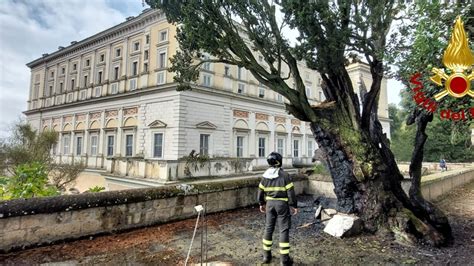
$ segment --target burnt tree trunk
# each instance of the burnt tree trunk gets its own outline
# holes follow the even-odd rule
[[[446,216],[433,205],[423,199],[419,189],[421,175],[415,175],[409,197],[403,190],[401,184],[403,177],[399,170],[393,154],[390,149],[388,140],[382,131],[382,127],[377,116],[377,106],[373,105],[374,109],[365,116],[358,113],[359,105],[356,101],[353,105],[354,109],[346,107],[353,101],[352,95],[344,97],[342,92],[337,101],[347,101],[344,105],[338,104],[329,109],[315,109],[319,116],[325,117],[330,123],[311,122],[311,128],[314,136],[320,148],[324,151],[335,188],[335,193],[338,199],[338,210],[347,213],[353,213],[359,216],[364,222],[366,230],[374,232],[383,227],[388,227],[397,240],[414,244],[420,239],[433,246],[445,245],[451,238],[451,232]],[[425,120],[420,119],[417,141],[414,153],[421,167],[421,161],[423,157],[422,150],[426,137],[423,124]],[[342,70],[339,75],[328,75],[327,83],[331,86],[345,84],[350,82]],[[381,84],[374,79],[373,89]],[[344,91],[344,86],[339,91]]]

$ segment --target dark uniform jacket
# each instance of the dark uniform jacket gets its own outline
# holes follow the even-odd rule
[[[285,172],[280,168],[269,168],[265,173],[259,185],[258,194],[258,199],[260,206],[264,205],[267,201],[272,200],[276,200],[287,201],[290,206],[297,208],[297,202],[294,189],[294,185],[289,174]]]

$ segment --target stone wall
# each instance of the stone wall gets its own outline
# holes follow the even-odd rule
[[[438,173],[422,177],[421,190],[425,199],[429,200],[433,200],[456,187],[470,182],[474,180],[474,168],[462,168],[448,172]],[[336,198],[332,181],[326,180],[320,180],[308,179],[308,186],[305,187],[304,191],[306,194],[310,194],[332,198]],[[411,179],[406,179],[402,181],[402,187],[407,194],[411,184]]]
[[[189,218],[197,216],[193,206],[201,204],[206,206],[208,213],[218,212],[255,205],[259,178],[246,178],[248,179],[232,180],[203,184],[166,186],[154,188],[140,189],[51,197],[5,201],[0,203],[0,251],[4,252],[13,249],[49,243],[60,240],[75,239],[87,236],[124,230]],[[302,176],[295,176],[294,181],[297,194],[301,194],[306,184],[306,178]]]
[[[249,172],[253,170],[253,158],[212,158],[202,164],[198,162],[187,165],[185,160],[157,160],[138,158],[133,158],[121,157],[110,159],[111,163],[108,165],[106,170],[113,176],[151,179],[161,181],[175,181],[181,179],[192,177],[224,176],[245,173]]]

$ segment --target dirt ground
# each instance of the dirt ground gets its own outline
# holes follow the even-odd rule
[[[314,222],[313,196],[305,196],[300,198],[302,202],[299,214],[293,217],[293,225],[291,243],[291,255],[295,258],[295,265],[390,264],[472,265],[474,261],[474,181],[466,186],[456,189],[436,202],[448,215],[453,229],[455,241],[451,246],[443,248],[433,248],[425,246],[409,247],[402,246],[389,239],[371,235],[366,235],[343,239],[336,239],[322,232],[322,226],[318,223],[307,225]],[[0,264],[93,265],[183,265],[194,229],[195,219],[161,225],[110,235],[94,237],[67,243],[63,243],[4,254],[0,254]],[[264,222],[263,214],[259,213],[257,208],[248,208],[235,211],[216,214],[207,216],[208,230],[207,234],[209,247],[207,257],[209,262],[228,262],[234,265],[258,265],[261,257],[261,238]],[[191,255],[191,262],[198,263],[200,259],[200,239],[198,234],[195,240]],[[274,265],[278,265],[279,261],[276,245],[273,245]],[[278,242],[274,236],[274,243]]]

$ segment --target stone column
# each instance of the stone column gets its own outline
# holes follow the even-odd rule
[[[255,129],[256,127],[255,112],[249,112],[249,126],[250,130],[249,139],[249,157],[257,158],[258,156],[257,149],[258,151],[256,136],[256,131]]]
[[[122,139],[123,131],[122,133],[123,117],[123,108],[121,108],[118,110],[117,121],[118,121],[116,139],[116,143],[115,147],[116,147],[115,153],[117,156],[124,156],[125,154],[125,153],[122,155]]]

